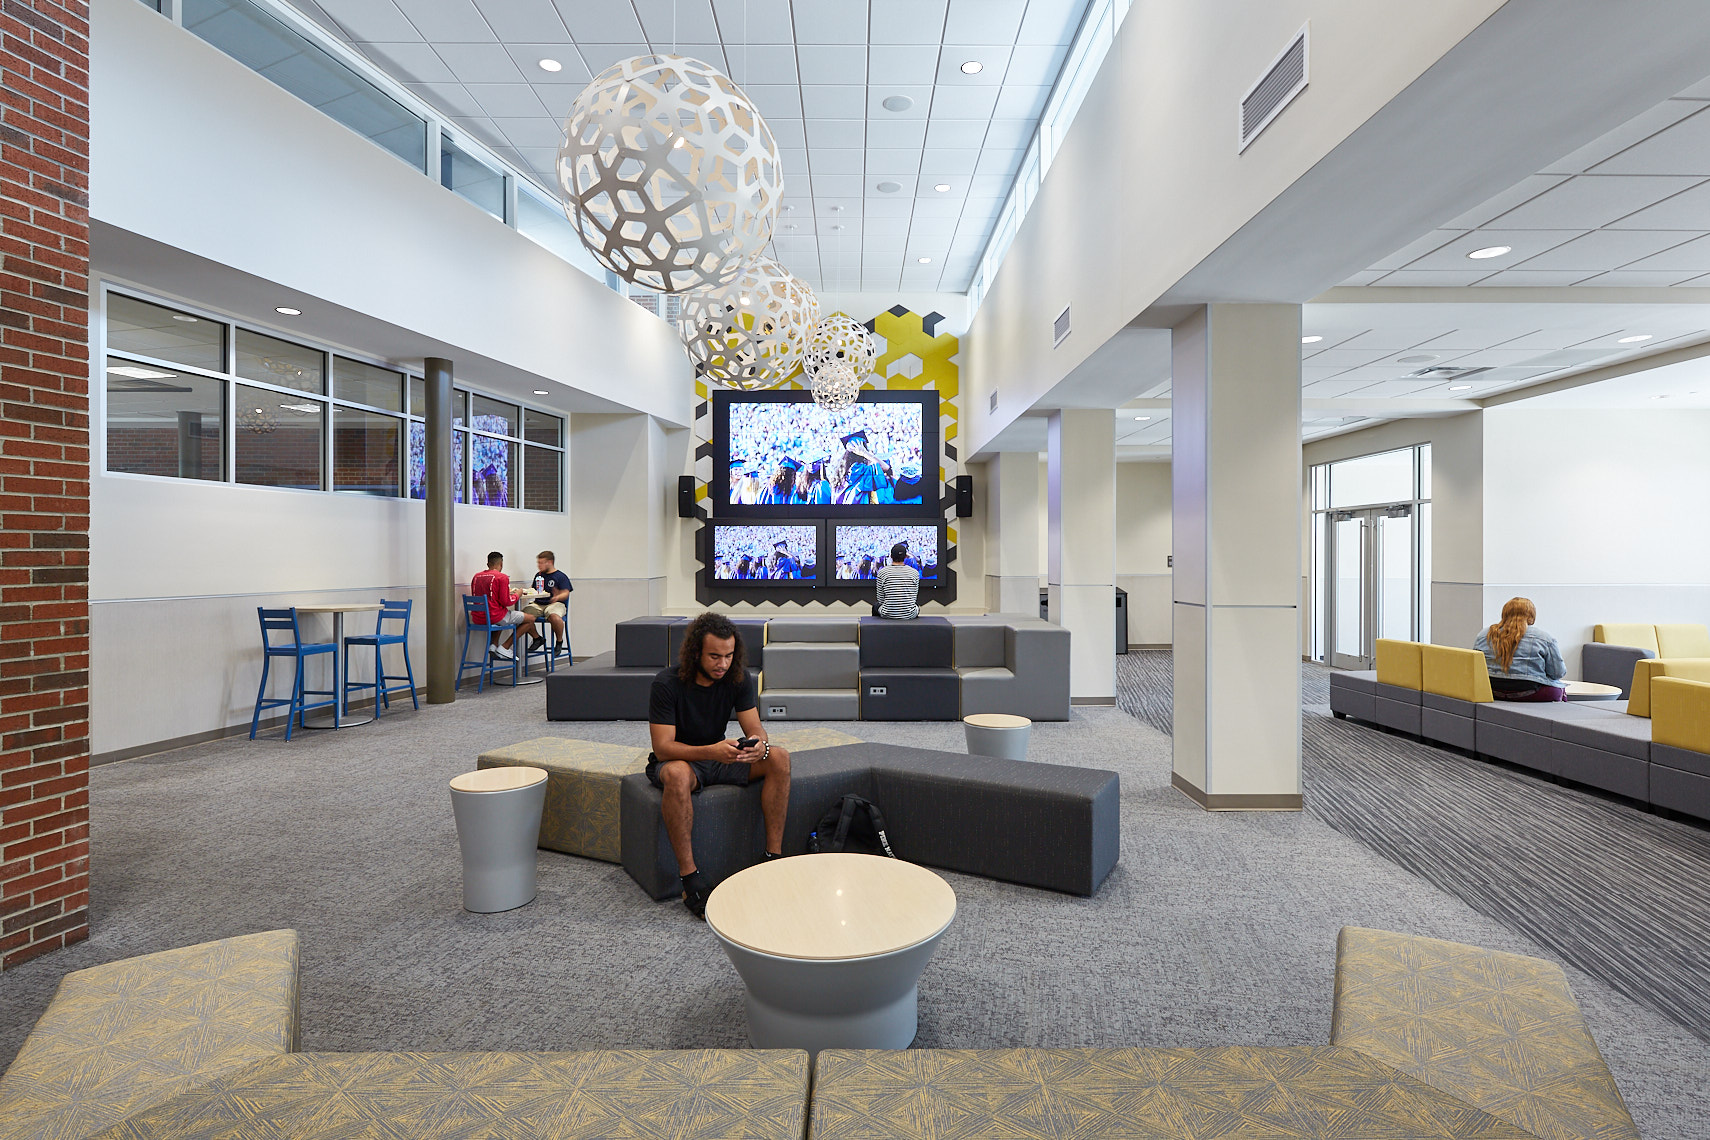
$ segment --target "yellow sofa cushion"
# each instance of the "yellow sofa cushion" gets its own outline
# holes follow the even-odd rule
[[[1603,643],[1644,648],[1660,655],[1655,625],[1628,623],[1608,623],[1595,625],[1593,631],[1593,641]]]
[[[1477,650],[1429,644],[1422,645],[1423,690],[1430,693],[1471,702],[1488,702],[1493,700],[1486,656]]]
[[[1635,662],[1634,673],[1628,703],[1628,714],[1647,718],[1651,716],[1651,690],[1653,679],[1664,676],[1710,682],[1710,657],[1704,658],[1665,658],[1645,659]]]
[[[1655,626],[1658,658],[1710,658],[1710,631],[1702,624],[1672,624]]]
[[[1389,639],[1378,639],[1376,643],[1376,682],[1402,688],[1419,689],[1423,688],[1422,644],[1413,642]]]
[[[1710,754],[1710,682],[1663,675],[1653,679],[1651,690],[1652,739],[1654,743]]]

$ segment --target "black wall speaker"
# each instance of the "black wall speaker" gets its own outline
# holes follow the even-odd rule
[[[681,475],[678,480],[677,501],[677,513],[679,518],[687,519],[696,517],[696,483],[694,475]]]
[[[971,475],[960,475],[955,478],[955,486],[956,502],[955,511],[956,517],[962,518],[971,517],[974,512],[974,504],[973,481]]]

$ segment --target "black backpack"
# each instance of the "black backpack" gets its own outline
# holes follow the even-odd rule
[[[807,853],[838,852],[862,853],[897,858],[890,845],[883,815],[876,805],[856,795],[846,794],[820,820],[808,840]]]

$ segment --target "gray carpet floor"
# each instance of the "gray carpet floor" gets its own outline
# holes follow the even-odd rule
[[[477,916],[460,910],[457,847],[445,783],[486,747],[546,735],[639,743],[637,724],[545,724],[536,689],[492,692],[340,733],[214,743],[97,769],[92,775],[92,936],[88,942],[8,971],[0,981],[0,1062],[9,1060],[65,971],[112,959],[255,930],[291,925],[303,933],[303,1047],[315,1050],[743,1046],[742,986],[708,930],[672,902],[653,904],[613,865],[542,852],[537,901],[508,915]],[[1345,924],[1388,928],[1551,957],[1537,941],[1480,912],[1308,813],[1205,813],[1169,787],[1169,738],[1117,709],[1081,709],[1072,722],[1036,726],[1035,758],[1112,769],[1122,774],[1122,860],[1098,896],[1088,900],[952,874],[959,915],[922,979],[919,1046],[1304,1044],[1328,1040],[1336,931]],[[1669,1018],[1570,965],[1575,992],[1646,1137],[1702,1137],[1710,1112],[1710,1047]],[[962,750],[960,725],[859,723],[836,726],[869,740]]]

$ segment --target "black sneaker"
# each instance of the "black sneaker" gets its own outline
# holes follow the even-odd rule
[[[707,902],[710,891],[704,884],[701,874],[697,871],[683,877],[683,903],[691,914],[704,921]]]
[[[530,639],[529,652],[539,652],[545,647],[545,639],[540,636],[535,636]]]

